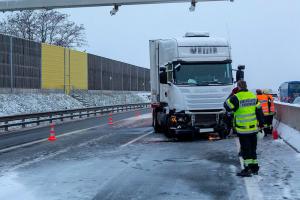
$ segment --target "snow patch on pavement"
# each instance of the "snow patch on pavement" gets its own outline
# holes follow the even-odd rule
[[[278,132],[281,137],[282,138],[289,144],[299,151],[300,151],[300,132],[297,130],[292,128],[281,122],[280,122],[277,128]],[[277,123],[276,119],[275,121],[275,125]]]
[[[296,158],[300,156],[281,139],[277,140],[273,140],[270,136],[266,136],[262,142],[258,144],[258,157],[260,168],[259,176],[263,177],[258,183],[264,195],[265,199],[279,200],[286,199],[300,199],[300,176],[298,168],[300,160]]]
[[[6,174],[7,175],[1,177],[0,182],[0,199],[22,199],[31,200],[35,200],[38,199],[34,197],[35,195],[24,185],[18,181],[18,177],[17,173],[13,172],[12,173]]]
[[[278,139],[273,141],[275,143],[284,144],[284,140],[282,139]]]

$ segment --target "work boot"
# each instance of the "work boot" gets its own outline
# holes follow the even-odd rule
[[[253,175],[258,175],[259,168],[258,164],[250,164],[249,167]]]
[[[242,177],[251,177],[252,175],[251,169],[249,167],[245,167],[242,171],[241,169],[241,172],[239,172],[235,175]]]

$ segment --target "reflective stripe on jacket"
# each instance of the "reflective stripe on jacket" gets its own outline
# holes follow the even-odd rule
[[[257,98],[261,105],[263,112],[265,116],[270,114],[269,107],[269,99],[268,95],[264,94],[260,94],[262,95],[257,95]]]
[[[268,95],[269,99],[269,111],[272,116],[275,112],[275,109],[274,100],[272,95]]]
[[[256,115],[256,109],[260,107],[260,104],[256,96],[252,92],[246,91],[241,91],[236,94],[235,95],[238,100],[238,107],[236,111],[235,109],[234,116],[234,124],[236,132],[240,134],[249,134],[258,132],[258,121]],[[234,105],[229,98],[226,102],[226,104],[230,109],[234,110]]]

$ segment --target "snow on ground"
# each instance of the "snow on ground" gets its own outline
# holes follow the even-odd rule
[[[151,94],[143,92],[132,92],[112,91],[90,91],[88,92],[81,92],[75,93],[75,94],[80,97],[78,99],[84,103],[84,105],[91,106],[105,106],[114,105],[129,104],[142,103],[146,103],[150,102],[150,99],[146,96]]]
[[[281,122],[281,123],[278,124],[277,130],[281,138],[282,138],[288,143],[300,152],[300,132],[297,130],[292,128]],[[277,122],[275,119],[275,124],[277,124]]]
[[[149,93],[143,92],[142,93],[136,92],[129,92],[107,91],[90,91],[88,92],[84,92],[76,93],[78,98],[74,98],[68,95],[61,93],[26,93],[0,94],[0,116],[4,116],[25,113],[31,113],[60,110],[69,109],[82,108],[86,106],[104,106],[121,104],[125,104],[144,103],[149,102],[148,97]]]
[[[145,102],[150,102],[151,100],[151,94],[148,92],[143,93],[141,92],[142,93],[137,93],[138,96],[142,98]]]
[[[26,94],[22,93],[23,94],[0,94],[0,116],[12,115],[16,114],[25,113],[30,113],[50,111],[77,108],[83,107],[82,103],[71,97],[67,95],[59,93],[48,93],[50,94],[42,93],[30,93]]]
[[[33,193],[24,185],[17,181],[19,177],[17,173],[11,173],[2,177],[3,180],[0,183],[1,191],[0,195],[0,199],[16,199],[20,198],[20,193],[22,193],[22,199],[25,199],[36,200]],[[14,192],[17,190],[19,193]]]
[[[264,197],[263,199],[277,200],[288,199],[300,199],[300,173],[299,169],[300,163],[300,154],[290,147],[282,140],[274,140],[269,136],[263,140],[259,142],[258,147],[258,158],[261,168],[259,174],[256,178],[257,178],[258,185],[262,192]]]

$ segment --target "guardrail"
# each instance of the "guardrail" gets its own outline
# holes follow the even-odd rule
[[[296,130],[300,131],[300,122],[299,124],[300,118],[300,106],[286,103],[279,102],[275,102],[276,113],[275,118],[278,122],[281,122],[292,128],[296,129]]]
[[[119,105],[99,107],[92,107],[76,109],[64,110],[54,111],[48,112],[44,112],[28,114],[21,114],[17,115],[7,116],[0,117],[0,129],[4,129],[5,131],[9,131],[9,127],[13,127],[20,126],[24,128],[29,124],[35,124],[39,126],[41,122],[48,122],[52,123],[53,121],[58,120],[62,121],[67,118],[72,120],[77,117],[81,118],[85,116],[88,117],[93,116],[97,116],[97,114],[104,114],[112,112],[117,112],[138,109],[151,107],[149,103],[142,103],[140,104],[135,104]]]

